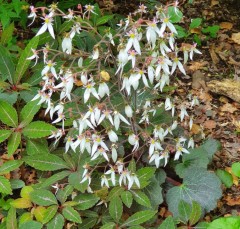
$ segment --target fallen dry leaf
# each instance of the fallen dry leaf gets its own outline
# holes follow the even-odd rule
[[[237,108],[230,103],[228,103],[224,104],[224,105],[220,107],[220,111],[225,112],[233,113],[238,110]]]
[[[201,125],[193,124],[192,126],[191,133],[196,135],[200,133],[201,133],[202,129],[200,126]]]
[[[229,195],[224,198],[226,201],[227,205],[231,206],[240,205],[240,196],[237,196],[233,197],[230,195]]]
[[[240,32],[236,33],[233,33],[231,39],[236,43],[240,45]]]
[[[188,70],[195,72],[195,71],[203,68],[209,64],[207,61],[199,62],[195,61],[190,64],[192,65],[188,67]]]
[[[210,129],[211,130],[216,128],[216,122],[213,120],[208,120],[204,122],[204,126],[206,129]]]
[[[207,92],[204,92],[200,93],[199,97],[203,102],[208,103],[206,102],[211,102],[212,100],[212,96]]]
[[[211,57],[214,64],[217,65],[218,64],[220,60],[215,51],[216,49],[217,48],[213,45],[211,45],[209,51]]]
[[[219,4],[219,1],[215,0],[212,0],[211,3],[211,7]]]
[[[222,22],[221,24],[220,22],[220,27],[221,29],[225,29],[229,30],[232,29],[233,25],[232,23],[228,22]]]

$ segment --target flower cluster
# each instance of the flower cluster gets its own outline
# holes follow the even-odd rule
[[[55,39],[53,27],[54,17],[59,17],[72,22],[72,26],[63,36],[61,50],[55,50],[65,56],[73,56],[72,61],[67,61],[63,65],[59,66],[56,52],[47,44],[42,50],[32,50],[34,54],[27,59],[36,59],[36,63],[40,59],[38,54],[42,51],[44,67],[41,72],[42,80],[42,88],[32,100],[39,99],[39,104],[47,105],[45,114],[49,113],[52,123],[61,123],[61,129],[50,136],[50,138],[55,138],[57,143],[62,136],[66,135],[65,142],[65,152],[71,151],[87,155],[88,160],[83,167],[81,183],[87,182],[89,192],[91,192],[91,182],[94,172],[98,170],[99,164],[102,169],[101,186],[109,187],[117,185],[124,186],[129,189],[133,187],[140,188],[141,184],[135,172],[128,168],[129,159],[138,160],[145,157],[145,162],[159,167],[166,166],[171,157],[177,161],[183,153],[189,153],[188,149],[195,146],[192,138],[188,139],[182,136],[176,136],[174,132],[178,127],[179,122],[188,121],[190,130],[192,126],[192,117],[188,116],[188,111],[200,103],[194,98],[177,108],[174,103],[174,99],[167,95],[164,90],[170,85],[170,80],[177,74],[186,74],[184,66],[188,60],[193,58],[194,53],[201,53],[196,48],[196,44],[179,46],[175,43],[177,31],[168,14],[168,7],[156,7],[156,13],[152,19],[143,16],[147,13],[147,7],[142,4],[133,16],[129,15],[127,19],[119,24],[119,29],[114,32],[109,28],[102,34],[92,26],[91,15],[97,15],[94,6],[86,4],[84,12],[79,12],[69,9],[69,14],[64,14],[55,4],[48,8],[41,9],[43,24],[36,36],[40,35],[48,31],[53,39]],[[90,51],[86,49],[79,50],[74,39],[83,33],[91,35],[92,30],[97,38],[95,43]],[[34,21],[37,16],[38,8],[31,7],[31,12],[29,16]],[[161,117],[165,116],[169,110],[172,117],[170,122],[161,122]],[[65,122],[71,120],[73,125],[66,130]],[[178,111],[179,118],[175,117]]]

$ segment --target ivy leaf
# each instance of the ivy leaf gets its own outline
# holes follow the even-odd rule
[[[12,85],[13,82],[13,77],[15,69],[15,67],[11,57],[10,54],[7,49],[0,45],[0,71],[2,79],[6,80],[5,79],[7,78]]]
[[[119,222],[119,221],[121,218],[123,211],[123,205],[121,200],[120,197],[116,196],[118,197],[116,197],[110,201],[109,207],[109,211],[110,215],[114,220],[115,222]]]
[[[55,195],[51,192],[47,190],[35,190],[30,193],[30,198],[32,202],[38,205],[43,206],[49,206],[55,204],[56,206],[57,202]]]
[[[189,168],[186,172],[183,180],[183,184],[180,186],[171,188],[167,193],[167,202],[170,210],[173,214],[175,218],[179,216],[178,206],[180,201],[183,200],[190,204],[194,201],[198,202],[201,206],[203,211],[209,212],[216,207],[217,201],[221,196],[221,183],[218,177],[214,174],[202,168]]]
[[[128,191],[125,191],[121,193],[121,198],[124,204],[129,208],[131,207],[133,200],[133,198],[132,193]]]
[[[78,203],[78,204],[75,208],[78,210],[84,210],[88,209],[92,207],[99,201],[99,197],[96,196],[92,194],[87,194],[87,193],[85,194],[81,194],[74,198],[73,201]]]
[[[159,229],[175,229],[176,227],[172,216],[168,216],[161,224],[158,228]]]
[[[4,101],[0,101],[0,120],[5,124],[12,127],[17,127],[18,123],[18,116],[16,111],[13,107],[13,106],[8,103]]]
[[[37,46],[39,41],[39,37],[38,36],[36,37],[35,35],[35,37],[31,39],[31,40],[26,47],[23,52],[22,52],[16,67],[16,70],[13,79],[14,83],[18,84],[22,77],[26,71],[28,67],[31,62],[32,61],[27,59],[27,58],[33,55],[31,49],[36,49]]]
[[[43,222],[41,223],[45,224],[49,222],[55,215],[56,214],[58,209],[58,205],[52,205],[54,206],[49,206],[46,210],[44,214]]]
[[[27,156],[23,158],[24,161],[31,166],[36,169],[43,171],[54,171],[56,170],[68,168],[68,167],[64,161],[59,157],[55,155],[49,154],[48,153],[47,157],[43,157],[43,155],[37,155]]]
[[[16,229],[17,227],[16,211],[17,210],[13,207],[10,207],[9,211],[8,212],[6,223],[7,224],[6,227],[8,229]]]
[[[62,229],[64,225],[64,217],[60,214],[58,213],[47,225],[47,229]]]
[[[11,156],[12,156],[17,149],[20,143],[21,139],[21,133],[19,132],[13,132],[8,141],[8,145],[7,147],[8,151],[8,155]]]
[[[7,194],[12,194],[12,191],[10,183],[8,179],[2,176],[0,176],[0,193]]]
[[[23,133],[26,137],[31,138],[39,138],[48,136],[52,134],[52,132],[56,131],[57,129],[53,126],[52,125],[42,121],[37,121],[33,122],[28,125],[23,129]]]
[[[69,206],[68,206],[64,208],[62,212],[63,216],[68,220],[72,222],[78,223],[82,223],[82,221],[79,213],[71,207]]]
[[[10,130],[0,130],[0,143],[4,141],[11,135],[12,131]]]
[[[134,200],[139,204],[146,207],[150,208],[151,206],[150,200],[149,200],[148,196],[144,193],[140,191],[136,190],[136,191],[131,190],[131,192],[133,195]]]
[[[2,166],[1,164],[0,171],[0,175],[2,175],[10,172],[11,171],[12,171],[20,167],[20,165],[24,162],[21,160],[13,160],[5,162]]]
[[[24,127],[30,123],[33,119],[34,115],[38,112],[41,106],[42,105],[38,105],[39,100],[33,100],[35,101],[31,101],[26,104],[23,108],[20,113],[20,124],[23,128]]]
[[[138,225],[143,223],[149,220],[155,215],[157,211],[147,210],[143,211],[140,211],[134,214],[128,218],[125,222],[125,223],[122,224],[121,227],[132,226]]]

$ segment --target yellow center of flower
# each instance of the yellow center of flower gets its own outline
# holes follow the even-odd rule
[[[164,18],[163,21],[164,23],[168,23],[169,22],[169,18]]]
[[[46,21],[44,22],[48,24],[49,22],[50,24],[50,19],[48,18],[43,19]]]
[[[131,39],[135,38],[135,34],[133,33],[132,32],[129,36],[131,37],[129,38],[133,38]]]

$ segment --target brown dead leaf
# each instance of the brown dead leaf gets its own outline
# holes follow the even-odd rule
[[[224,103],[228,103],[229,102],[228,98],[224,96],[220,96],[219,99],[220,102]]]
[[[208,120],[204,122],[204,126],[206,129],[210,129],[211,130],[216,128],[216,122],[213,120]]]
[[[218,64],[220,60],[215,51],[216,49],[215,45],[211,45],[209,51],[211,57],[214,64],[217,65]]]
[[[222,29],[231,30],[233,26],[233,24],[229,22],[224,22],[220,23],[220,28]]]
[[[236,43],[240,45],[240,32],[236,33],[233,33],[231,39]]]
[[[211,102],[212,100],[212,96],[207,92],[204,92],[200,93],[199,97],[203,102],[208,103],[206,102]]]
[[[219,1],[215,0],[212,0],[211,3],[211,7],[217,5],[219,5]]]
[[[238,110],[237,108],[230,103],[228,103],[224,104],[224,105],[220,107],[220,111],[225,112],[233,113]]]
[[[199,28],[192,28],[194,29],[190,29],[190,33],[195,34],[201,34],[201,29]]]
[[[192,126],[191,133],[196,135],[200,133],[201,133],[202,129],[201,126],[194,123]]]
[[[236,196],[234,197],[231,195],[229,195],[224,198],[226,201],[227,205],[231,206],[240,205],[240,196]]]
[[[195,72],[195,71],[203,68],[208,65],[208,62],[207,61],[199,62],[195,61],[190,64],[192,65],[188,67],[188,70]]]

